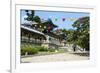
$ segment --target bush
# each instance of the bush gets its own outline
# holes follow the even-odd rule
[[[27,55],[32,55],[38,53],[38,52],[37,48],[30,46],[24,46],[22,47],[21,48],[21,55],[25,55],[27,52]]]
[[[48,48],[50,49],[47,51],[54,52],[55,52],[55,49]]]
[[[44,52],[49,52],[47,51],[51,52],[54,52],[55,50],[56,49],[49,48],[38,46],[39,47],[35,47],[39,50],[37,51]]]
[[[45,52],[48,51],[48,48],[42,47],[38,47],[38,50],[42,52],[45,51]]]
[[[49,48],[49,49],[45,47],[38,46],[26,45],[22,45],[21,48],[21,55],[27,55],[25,54],[29,55],[33,55],[38,53],[39,52],[55,52],[55,49]]]

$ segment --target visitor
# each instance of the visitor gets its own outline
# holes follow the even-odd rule
[[[76,44],[72,44],[74,45],[72,46],[73,48],[74,53],[76,50]]]

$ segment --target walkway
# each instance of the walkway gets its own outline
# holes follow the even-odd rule
[[[90,58],[87,56],[80,56],[75,54],[65,53],[61,53],[59,54],[48,55],[42,56],[35,56],[33,57],[21,58],[21,63],[29,63],[42,62],[49,62],[62,61],[67,61],[80,60],[88,60]]]

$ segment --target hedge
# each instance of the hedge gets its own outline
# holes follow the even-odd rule
[[[25,46],[21,46],[21,55],[26,55],[27,52],[27,55],[33,55],[38,53],[39,52],[55,52],[55,49],[42,47],[41,46],[37,46],[27,45],[23,45]]]
[[[38,52],[37,48],[30,46],[23,46],[25,47],[21,47],[21,55],[25,55],[27,52],[27,55],[31,55],[39,53]]]

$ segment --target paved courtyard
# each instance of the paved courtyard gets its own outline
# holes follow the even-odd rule
[[[73,54],[67,53],[61,53],[59,54],[48,55],[40,56],[35,56],[31,57],[21,58],[21,63],[30,63],[43,62],[50,62],[63,61],[67,61],[80,60],[89,60],[89,57],[87,56],[81,56]]]

